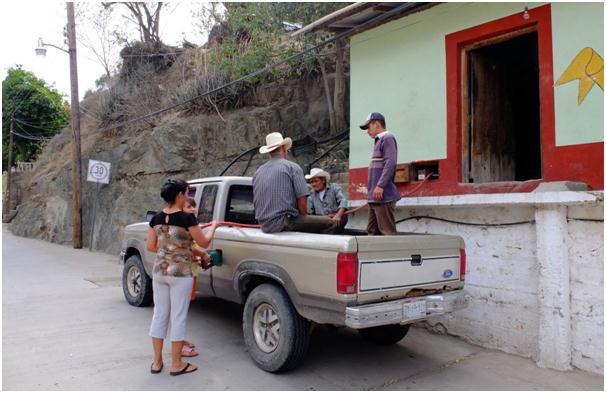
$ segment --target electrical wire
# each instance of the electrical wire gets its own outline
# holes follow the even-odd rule
[[[62,128],[62,126],[55,129],[43,128],[44,127],[34,125],[15,118],[14,117],[15,122],[16,122],[24,126],[30,127],[44,131],[49,132],[55,132],[61,128]]]
[[[20,107],[26,100],[25,95],[31,90],[27,89],[21,89],[21,90],[17,95],[18,97],[14,99],[18,101],[15,107],[11,113],[8,117],[13,117],[14,115]]]
[[[218,176],[222,176],[226,173],[229,168],[237,162],[243,157],[248,154],[252,154],[253,157],[261,146],[260,145],[253,147],[240,154],[230,161],[226,166],[219,174]],[[323,144],[332,141],[332,140],[344,137],[345,135],[349,136],[349,131],[343,131],[343,132],[323,140],[317,141],[310,143],[302,145],[297,146],[296,148],[306,147],[315,144]],[[293,147],[296,141],[297,142],[303,139],[303,138],[293,141]],[[250,158],[249,162],[253,160]]]
[[[415,219],[419,220],[422,219],[429,219],[451,223],[462,225],[473,226],[495,227],[510,226],[529,224],[535,224],[535,220],[524,221],[503,223],[493,223],[495,224],[487,223],[482,223],[466,222],[447,219],[438,217],[419,215],[421,216],[412,216],[397,220],[395,224]]]
[[[18,136],[22,138],[37,141],[47,141],[51,139],[51,138],[40,137],[38,136],[32,135],[28,133],[23,134],[16,132],[13,129],[13,134]],[[22,129],[21,130],[22,132],[26,132]]]
[[[47,141],[51,139],[42,138],[28,137],[30,136],[23,135],[13,130],[11,133],[21,138],[36,141]]]
[[[322,42],[304,50],[287,57],[282,60],[255,71],[235,80],[186,100],[132,119],[127,120],[105,128],[99,131],[104,132],[161,114],[222,90],[244,81],[265,73],[281,65],[285,64],[306,54],[316,50],[365,28],[370,25],[390,18],[398,14],[407,10],[412,9],[423,3],[404,3],[404,4],[378,16]]]

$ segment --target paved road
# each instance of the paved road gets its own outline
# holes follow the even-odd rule
[[[151,345],[147,335],[152,309],[131,307],[124,300],[120,284],[121,269],[115,256],[81,250],[13,236],[4,225],[2,239],[3,273],[2,386],[4,390],[194,390],[466,390],[603,390],[603,377],[578,371],[564,373],[537,368],[532,361],[471,345],[452,337],[433,334],[414,327],[402,342],[392,347],[380,348],[364,343],[353,330],[320,328],[313,335],[308,356],[302,367],[286,374],[274,375],[255,368],[244,348],[240,323],[242,308],[231,303],[208,299],[198,300],[190,309],[188,328],[190,338],[201,349],[201,356],[194,359],[201,369],[192,374],[171,378],[166,370],[160,375],[151,375],[148,370],[151,360]]]

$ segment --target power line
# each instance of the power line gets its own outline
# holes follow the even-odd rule
[[[280,61],[272,64],[248,74],[236,80],[223,85],[191,98],[136,118],[124,121],[101,130],[103,132],[111,130],[142,120],[153,117],[194,101],[198,99],[212,94],[262,74],[272,69],[289,62],[304,55],[343,38],[367,27],[374,23],[377,23],[390,18],[400,13],[413,8],[423,3],[406,3],[402,5],[352,28],[316,45],[287,57]]]
[[[44,131],[50,132],[54,132],[63,127],[61,126],[56,129],[43,128],[43,127],[28,123],[19,119],[14,118],[14,120],[20,124],[25,126],[35,128]]]
[[[46,137],[42,135],[34,135],[29,132],[23,128],[23,126],[17,123],[14,124],[18,127],[20,127],[19,128],[24,135],[21,134],[22,137],[29,137],[42,140],[49,140],[53,138],[51,137]]]
[[[10,117],[14,116],[16,112],[25,101],[25,95],[32,90],[27,89],[21,89],[21,91],[16,95],[19,96],[13,99],[18,101],[15,107],[9,116]]]
[[[18,133],[17,133],[13,131],[14,134],[26,139],[43,141],[53,139],[51,138],[45,137],[37,135],[33,135],[24,130],[21,125],[17,124],[16,124],[19,128],[25,135]]]
[[[24,139],[26,139],[36,141],[47,141],[51,139],[52,138],[42,138],[30,137],[19,133],[15,131],[12,131],[12,135],[13,134]]]

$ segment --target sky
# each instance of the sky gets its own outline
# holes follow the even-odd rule
[[[40,57],[35,54],[38,38],[42,38],[44,42],[67,48],[64,42],[63,29],[67,21],[65,2],[51,1],[20,1],[2,2],[0,9],[0,30],[1,36],[0,77],[3,81],[10,67],[20,64],[27,70],[54,86],[59,92],[66,95],[66,100],[70,100],[69,55],[52,47],[47,47],[46,57]],[[201,32],[194,21],[190,11],[202,8],[202,3],[184,2],[171,2],[168,10],[161,10],[160,37],[168,45],[179,45],[184,37],[189,41],[199,45],[206,41],[206,35]],[[81,100],[87,89],[94,89],[96,80],[104,74],[104,68],[94,60],[94,55],[79,43],[77,47],[79,96]],[[82,27],[76,19],[76,30]],[[90,1],[91,7],[95,5]]]

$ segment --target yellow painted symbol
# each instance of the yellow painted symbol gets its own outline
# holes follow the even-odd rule
[[[579,79],[578,105],[581,105],[587,95],[596,83],[604,91],[604,60],[598,53],[591,48],[587,47],[579,52],[557,81],[555,85],[557,86]]]

